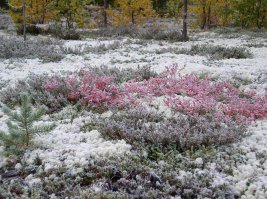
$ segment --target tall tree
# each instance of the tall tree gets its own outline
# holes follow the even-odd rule
[[[178,19],[178,17],[182,17],[183,10],[182,12],[183,4],[184,3],[183,0],[169,0],[166,5],[167,10],[168,14],[168,16],[172,17],[176,17],[174,18]]]
[[[186,40],[188,39],[187,32],[187,18],[188,6],[188,2],[187,0],[183,0],[183,32],[182,30],[183,39]]]
[[[0,0],[0,8],[8,9],[8,5],[7,0]]]
[[[167,2],[168,4],[169,0],[154,0],[152,1],[153,5],[153,8],[157,13],[158,14],[163,17],[169,14],[167,8],[166,10],[167,6]],[[173,0],[176,1],[178,0]]]
[[[146,19],[151,18],[154,14],[154,12],[151,0],[116,0],[115,5],[116,10],[111,10],[110,13],[112,16],[114,25],[126,25],[131,23],[134,24],[138,24],[143,23]]]
[[[36,24],[40,23],[42,24],[54,20],[55,12],[54,5],[55,7],[55,0],[10,0],[9,3],[10,10],[9,12],[12,17],[13,21],[18,25],[19,30],[22,30],[22,34],[24,35],[24,38],[26,38],[26,27],[28,23],[30,26],[34,26]]]
[[[103,8],[104,12],[103,10],[104,22],[104,27],[107,27],[108,25],[108,16],[107,11],[109,3],[109,0],[104,0],[104,5],[103,6],[104,10]]]
[[[26,40],[26,0],[23,0],[22,4],[24,5],[22,5],[23,9],[23,37],[25,42]]]
[[[267,0],[246,0],[238,1],[232,0],[231,5],[234,20],[236,24],[244,28],[251,27],[257,27],[259,28],[266,27],[267,25],[266,19],[267,15]]]
[[[88,0],[57,0],[57,3],[56,8],[58,20],[64,19],[66,23],[65,26],[67,30],[74,28],[74,23],[76,23],[81,26],[84,24],[85,19],[84,14],[85,16],[85,10],[84,6],[92,1]]]

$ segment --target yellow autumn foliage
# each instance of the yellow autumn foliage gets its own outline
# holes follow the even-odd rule
[[[35,24],[39,23],[43,24],[53,20],[55,16],[56,12],[53,8],[55,0],[26,0],[26,19],[27,23],[31,24]],[[11,8],[10,13],[13,19],[16,23],[21,23],[22,19],[22,0],[9,0],[9,4]]]
[[[229,5],[229,1],[225,0],[194,0],[189,7],[189,13],[194,13],[196,19],[194,24],[192,25],[197,25],[201,27],[202,29],[206,29],[214,25],[224,25],[226,24],[228,19],[224,13]]]
[[[116,0],[115,3],[116,6],[114,10],[114,8],[108,8],[107,12],[109,16],[112,20],[112,24],[116,26],[134,24],[141,24],[145,22],[148,19],[154,16],[155,14],[154,9],[153,11],[152,1],[150,0]]]

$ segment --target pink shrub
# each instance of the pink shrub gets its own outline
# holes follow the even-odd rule
[[[248,91],[246,92],[236,88],[228,82],[215,82],[206,77],[202,79],[195,74],[181,75],[176,64],[172,67],[167,68],[164,75],[153,78],[146,81],[138,82],[131,81],[126,83],[124,86],[125,93],[137,97],[135,98],[146,97],[150,97],[165,96],[165,104],[170,107],[185,114],[200,115],[210,113],[224,115],[224,117],[231,117],[234,121],[243,122],[251,122],[258,118],[262,118],[267,117],[267,95],[263,96],[257,96],[255,91]]]
[[[177,65],[165,68],[167,69],[162,75],[139,82],[132,80],[124,83],[120,86],[114,84],[112,78],[108,76],[101,76],[94,74],[91,70],[85,69],[81,69],[77,75],[66,77],[65,82],[68,92],[68,101],[75,101],[81,100],[93,106],[100,107],[104,107],[113,106],[122,108],[127,105],[134,107],[141,101],[152,101],[154,97],[165,96],[165,104],[175,110],[188,115],[199,115],[212,114],[218,118],[218,121],[223,119],[236,121],[239,124],[253,121],[258,118],[263,118],[267,116],[267,94],[264,96],[257,96],[255,91],[244,91],[236,88],[228,82],[215,82],[206,77],[202,80],[197,74],[191,74],[183,75]],[[57,80],[46,83],[45,88],[49,93],[62,85]]]
[[[76,101],[80,100],[84,103],[88,103],[92,106],[99,107],[105,107],[109,105],[118,106],[122,106],[123,103],[121,99],[119,99],[121,96],[121,91],[117,86],[112,83],[112,77],[104,76],[99,76],[95,74],[91,71],[83,68],[77,73],[79,74],[66,77],[65,81],[65,85],[68,91],[68,100],[76,102]],[[50,82],[45,85],[45,89],[50,92],[57,88],[57,84],[53,82]]]
[[[51,91],[58,89],[61,85],[62,87],[62,83],[56,80],[52,80],[51,82],[47,82],[44,87],[46,89],[44,90]]]

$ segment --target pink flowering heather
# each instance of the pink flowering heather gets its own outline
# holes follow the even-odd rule
[[[68,91],[68,100],[75,102],[81,100],[83,103],[87,103],[92,106],[99,107],[105,107],[109,105],[121,107],[124,103],[124,101],[120,99],[121,93],[119,89],[112,81],[112,77],[104,76],[99,76],[93,73],[91,70],[82,68],[77,75],[72,75],[65,78],[65,85]],[[45,85],[45,89],[50,92],[58,88],[58,84],[53,80]]]
[[[94,74],[90,69],[81,69],[77,75],[70,76],[65,79],[65,85],[68,91],[68,101],[76,101],[80,100],[96,107],[104,107],[113,106],[122,108],[127,105],[133,108],[143,101],[151,101],[156,97],[161,96],[165,97],[165,104],[175,110],[187,115],[199,115],[212,114],[220,121],[224,117],[225,121],[231,119],[239,124],[253,121],[259,118],[263,118],[267,116],[267,94],[264,96],[257,96],[255,90],[245,91],[236,88],[228,82],[217,82],[209,79],[207,76],[202,80],[197,74],[190,74],[182,75],[178,65],[165,68],[167,70],[162,74],[147,80],[139,81],[131,80],[124,83],[120,86],[114,84],[112,77],[106,76],[101,76]],[[61,86],[61,83],[55,80],[49,82],[45,85],[45,89],[50,92]]]
[[[62,87],[62,83],[61,82],[56,80],[54,80],[47,82],[44,86],[45,90],[50,91],[58,89],[61,85]]]
[[[165,101],[166,105],[176,110],[185,114],[193,114],[202,115],[207,113],[220,114],[226,117],[230,117],[236,121],[241,122],[245,121],[250,122],[258,118],[263,118],[267,116],[267,95],[263,96],[257,96],[255,91],[248,91],[246,92],[236,88],[228,82],[215,82],[206,77],[202,79],[195,74],[181,75],[176,64],[172,67],[168,67],[163,75],[147,80],[148,81],[136,82],[132,81],[128,82],[124,85],[125,93],[139,98],[165,96]]]

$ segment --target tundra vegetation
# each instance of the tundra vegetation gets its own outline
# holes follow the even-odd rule
[[[267,73],[266,0],[247,0],[243,1],[225,0],[129,0],[25,0],[0,0],[0,182],[0,198],[141,198],[222,199],[226,198],[259,199],[267,198],[267,92]],[[17,32],[10,25],[10,15]]]

